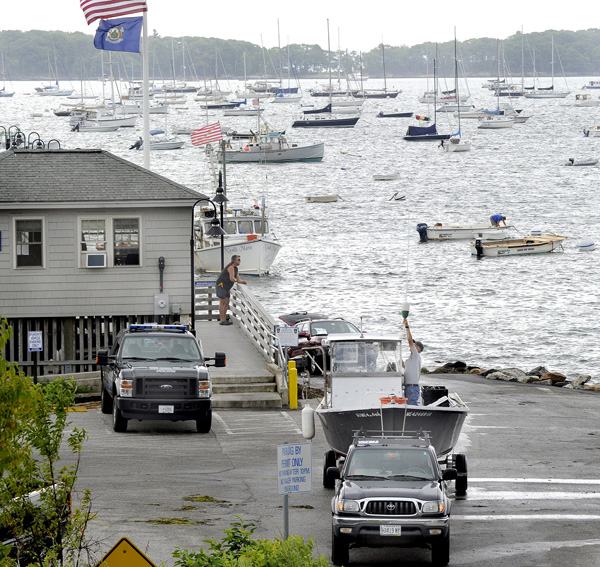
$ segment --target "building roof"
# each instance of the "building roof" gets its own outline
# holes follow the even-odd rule
[[[185,206],[205,196],[184,186],[104,150],[96,149],[11,149],[0,154],[0,206],[8,204],[55,203],[121,203],[147,201],[179,202]]]

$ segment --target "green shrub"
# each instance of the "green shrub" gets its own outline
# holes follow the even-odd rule
[[[311,537],[307,543],[301,536],[293,535],[284,540],[279,538],[273,540],[261,539],[253,540],[252,536],[256,526],[252,523],[243,523],[242,518],[237,515],[238,520],[231,523],[231,528],[225,531],[226,535],[220,542],[211,539],[203,541],[210,544],[208,551],[201,549],[197,551],[181,550],[177,548],[173,554],[175,560],[175,567],[279,567],[283,565],[287,567],[329,567],[329,561],[321,554],[317,559],[313,555],[313,541]]]

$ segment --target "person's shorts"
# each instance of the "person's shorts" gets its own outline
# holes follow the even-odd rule
[[[229,299],[230,297],[230,291],[225,289],[221,287],[216,287],[216,294],[219,299]]]

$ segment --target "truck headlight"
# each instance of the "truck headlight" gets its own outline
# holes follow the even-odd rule
[[[360,512],[360,507],[358,502],[353,500],[345,500],[343,499],[338,501],[338,510],[344,512]]]
[[[124,397],[132,397],[133,384],[133,380],[119,379],[117,383],[118,385],[119,396]]]
[[[210,398],[211,394],[211,382],[208,380],[200,380],[199,383],[199,387],[198,396],[201,398]]]
[[[441,513],[445,511],[445,506],[443,501],[433,501],[429,502],[425,502],[423,505],[423,513]]]

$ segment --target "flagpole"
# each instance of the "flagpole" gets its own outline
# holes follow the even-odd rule
[[[143,77],[143,161],[145,169],[150,169],[150,155],[149,110],[149,72],[148,41],[147,12],[143,12],[143,38],[142,55]]]

